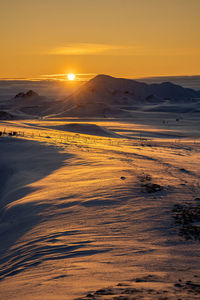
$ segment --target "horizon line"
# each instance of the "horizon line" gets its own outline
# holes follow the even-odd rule
[[[200,75],[200,74],[189,74],[179,75],[181,74],[173,75],[163,75],[165,74],[159,75],[147,75],[142,76],[128,75],[117,75],[119,76],[114,75],[99,73],[74,73],[75,75],[82,76],[87,76],[90,78],[83,78],[79,77],[74,80],[75,82],[84,81],[88,81],[93,78],[99,75],[105,75],[117,78],[132,79],[145,79],[171,77],[177,77],[181,78],[186,77],[199,77]],[[67,73],[62,73],[64,74],[55,74],[41,75],[38,77],[0,77],[0,81],[31,81],[35,82],[39,81],[56,82],[68,82],[70,81],[66,78]]]

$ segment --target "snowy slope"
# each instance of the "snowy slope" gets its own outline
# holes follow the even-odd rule
[[[115,299],[121,297],[144,299],[159,299],[164,297],[170,299],[198,299],[199,279],[199,240],[187,239],[180,235],[180,226],[173,221],[173,205],[187,203],[198,204],[199,192],[200,153],[197,139],[199,130],[199,118],[189,117],[178,122],[169,114],[164,114],[170,124],[161,123],[163,116],[147,112],[144,118],[137,118],[137,123],[109,120],[92,122],[97,126],[74,125],[83,131],[77,135],[77,129],[73,132],[68,132],[73,126],[60,120],[11,121],[3,122],[0,127],[24,132],[24,137],[13,138],[1,137],[0,142],[1,195],[0,234],[0,299],[33,299],[74,299],[78,297],[85,299]],[[104,128],[117,133],[123,133],[123,137],[111,138],[100,136],[99,128]],[[91,127],[95,135],[89,137]],[[129,133],[129,139],[124,137]],[[139,138],[134,138],[141,133]]]

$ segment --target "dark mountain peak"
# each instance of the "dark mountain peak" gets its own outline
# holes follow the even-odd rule
[[[18,93],[14,98],[20,98],[31,97],[35,97],[38,96],[36,97],[40,96],[35,92],[33,90],[29,90],[29,91],[25,93],[23,92]]]
[[[29,90],[26,94],[26,96],[30,97],[35,96],[39,96],[37,93],[32,90]]]
[[[92,79],[93,80],[104,80],[113,78],[115,78],[109,75],[101,74],[99,74]]]
[[[129,79],[125,78],[115,77],[108,75],[102,74],[98,74],[98,75],[91,79],[89,82],[99,82],[116,83],[122,82],[125,83],[130,83],[128,84],[133,83],[138,81],[132,80],[134,79]],[[140,83],[140,82],[137,83],[141,84]]]
[[[99,74],[93,78],[89,81],[88,82],[89,85],[96,84],[109,84],[114,81],[114,82],[119,78],[115,78],[111,76],[102,74]]]
[[[25,93],[21,92],[17,94],[16,95],[14,98],[23,98],[25,95]]]

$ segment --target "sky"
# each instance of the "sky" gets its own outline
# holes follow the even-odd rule
[[[0,78],[55,79],[65,79],[65,73],[77,73],[77,80],[86,80],[98,74],[106,74],[118,77],[136,78],[141,77],[179,75],[200,75],[200,69],[200,0],[194,0],[72,0],[0,0]]]

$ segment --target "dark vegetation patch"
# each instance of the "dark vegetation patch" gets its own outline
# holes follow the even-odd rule
[[[142,175],[138,177],[141,183],[148,182],[150,182],[152,180],[152,176],[148,174],[142,174]]]
[[[153,193],[158,192],[164,189],[163,188],[163,187],[158,184],[153,183],[152,180],[152,176],[148,174],[142,174],[142,175],[138,177],[140,182],[141,182],[142,191],[148,193]]]
[[[200,291],[200,285],[198,282],[190,281],[182,281],[180,278],[176,283],[171,283],[171,287],[167,286],[166,289],[164,287],[159,289],[155,289],[141,286],[139,282],[148,282],[148,277],[151,283],[153,281],[161,282],[150,275],[149,277],[147,276],[138,281],[135,280],[136,286],[131,286],[130,284],[122,283],[118,283],[116,286],[104,288],[94,291],[89,292],[87,295],[76,299],[77,300],[87,300],[91,299],[96,300],[102,299],[123,300],[131,300],[136,299],[134,300],[147,299],[157,300],[184,299],[199,299]]]
[[[196,240],[200,241],[200,203],[187,203],[183,204],[175,204],[172,211],[175,224],[178,226],[179,231],[179,235],[183,237],[187,240]]]
[[[149,275],[145,276],[137,278],[134,279],[135,282],[154,282],[158,281],[159,278],[156,276],[152,275]]]
[[[176,283],[174,285],[175,288],[182,289],[190,293],[192,293],[200,296],[200,284],[196,282],[189,281],[181,282],[183,281]]]
[[[146,183],[142,185],[144,187],[144,191],[148,193],[154,193],[162,190],[163,189],[160,185],[151,183]]]

